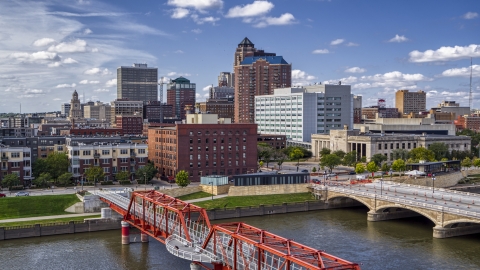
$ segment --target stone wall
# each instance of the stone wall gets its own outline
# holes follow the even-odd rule
[[[229,192],[230,187],[232,187],[232,185],[225,185],[217,186],[213,186],[213,191],[212,190],[212,186],[210,185],[200,185],[200,188],[201,186],[203,192],[206,192],[211,194],[213,193],[213,195],[226,194]]]
[[[121,227],[121,219],[98,219],[96,220],[86,220],[83,222],[76,222],[72,221],[67,223],[56,223],[48,225],[41,225],[39,224],[27,226],[5,227],[0,227],[0,240],[16,239],[21,238],[35,237],[65,234],[71,234],[85,232],[93,232],[98,231],[120,229]]]
[[[453,186],[457,184],[464,177],[462,172],[457,172],[453,173],[443,174],[435,176],[435,187],[440,188],[444,188]],[[393,182],[397,182],[407,184],[418,185],[423,186],[427,186],[432,187],[432,178],[427,176],[417,176],[416,179],[408,176],[399,176],[401,177],[396,177],[392,179]],[[390,180],[389,178],[385,178],[385,180]]]
[[[189,186],[182,188],[164,189],[166,190],[158,190],[158,192],[174,197],[177,197],[186,195],[202,191],[202,188],[199,186],[192,186],[188,187]]]
[[[476,174],[480,174],[480,169],[472,169],[470,170],[462,170],[461,172],[464,177],[468,177],[467,176]]]
[[[265,185],[243,186],[233,186],[229,188],[228,196],[243,196],[264,195],[281,194],[300,193],[304,193],[309,192],[308,187],[311,185],[308,183],[303,183],[301,184],[295,184],[273,185]]]

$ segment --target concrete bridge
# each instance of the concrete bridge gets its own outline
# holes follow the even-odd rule
[[[432,221],[435,225],[433,229],[433,238],[444,238],[476,233],[480,233],[480,195],[472,193],[436,188],[403,184],[378,180],[372,183],[358,185],[342,185],[337,183],[317,184],[312,185],[314,193],[318,198],[328,204],[328,208],[337,208],[354,206],[362,204],[369,208],[368,221],[379,221],[418,216],[423,216]]]

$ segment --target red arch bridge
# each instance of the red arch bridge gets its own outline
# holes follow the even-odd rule
[[[143,239],[148,239],[148,235],[165,244],[168,251],[175,256],[192,261],[191,268],[196,269],[202,268],[217,270],[264,270],[283,269],[287,270],[320,269],[360,269],[359,265],[279,236],[241,222],[228,223],[211,225],[205,209],[156,191],[136,191],[131,193],[130,199],[121,194],[125,192],[103,190],[94,192],[115,211],[122,215],[124,220],[141,231]]]

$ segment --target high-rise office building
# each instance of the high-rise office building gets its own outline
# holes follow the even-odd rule
[[[426,110],[426,93],[420,90],[416,92],[409,92],[409,90],[398,90],[395,95],[395,106],[398,110],[401,115],[408,114],[412,112],[414,113],[423,112]]]
[[[190,83],[190,80],[183,77],[178,78],[170,81],[168,85],[167,92],[167,104],[172,106],[173,116],[175,118],[181,119],[185,119],[185,107],[188,105],[193,109],[195,105],[195,101],[196,83]]]
[[[132,66],[122,66],[117,69],[117,99],[127,99],[133,101],[145,101],[158,100],[157,88],[158,84],[158,69],[156,68],[147,67],[147,64],[135,64]]]
[[[275,88],[283,88],[291,86],[291,65],[284,60],[282,56],[278,56],[274,53],[266,53],[262,50],[255,49],[254,44],[246,37],[238,46],[235,53],[234,71],[235,79],[235,114],[234,121],[237,123],[254,123],[254,100],[256,95],[272,95]]]
[[[221,87],[233,87],[234,85],[234,74],[233,74],[229,72],[221,72],[219,76],[218,77],[218,86]]]
[[[69,113],[71,108],[70,103],[65,103],[61,104],[61,114],[66,117],[69,117]]]

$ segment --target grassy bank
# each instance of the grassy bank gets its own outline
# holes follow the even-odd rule
[[[58,223],[63,222],[78,221],[82,221],[87,218],[99,218],[102,216],[100,215],[95,215],[93,216],[82,216],[78,217],[62,218],[53,219],[39,220],[16,222],[0,223],[0,227],[8,227],[19,226],[32,225],[39,224]]]
[[[191,200],[196,199],[208,197],[212,196],[210,195],[212,194],[208,193],[201,191],[202,192],[198,192],[181,196],[177,197],[177,199],[179,199],[183,201]]]
[[[214,209],[218,209],[240,207],[244,207],[264,205],[280,204],[285,203],[303,202],[309,200],[314,200],[313,194],[309,193],[298,193],[296,194],[282,194],[272,195],[250,196],[226,197],[212,200],[204,201],[193,203],[196,205],[204,208],[208,210]]]
[[[0,220],[7,219],[54,215],[71,214],[64,211],[68,207],[80,201],[75,194],[70,194],[68,195],[51,195],[39,196],[17,197],[0,198]]]

